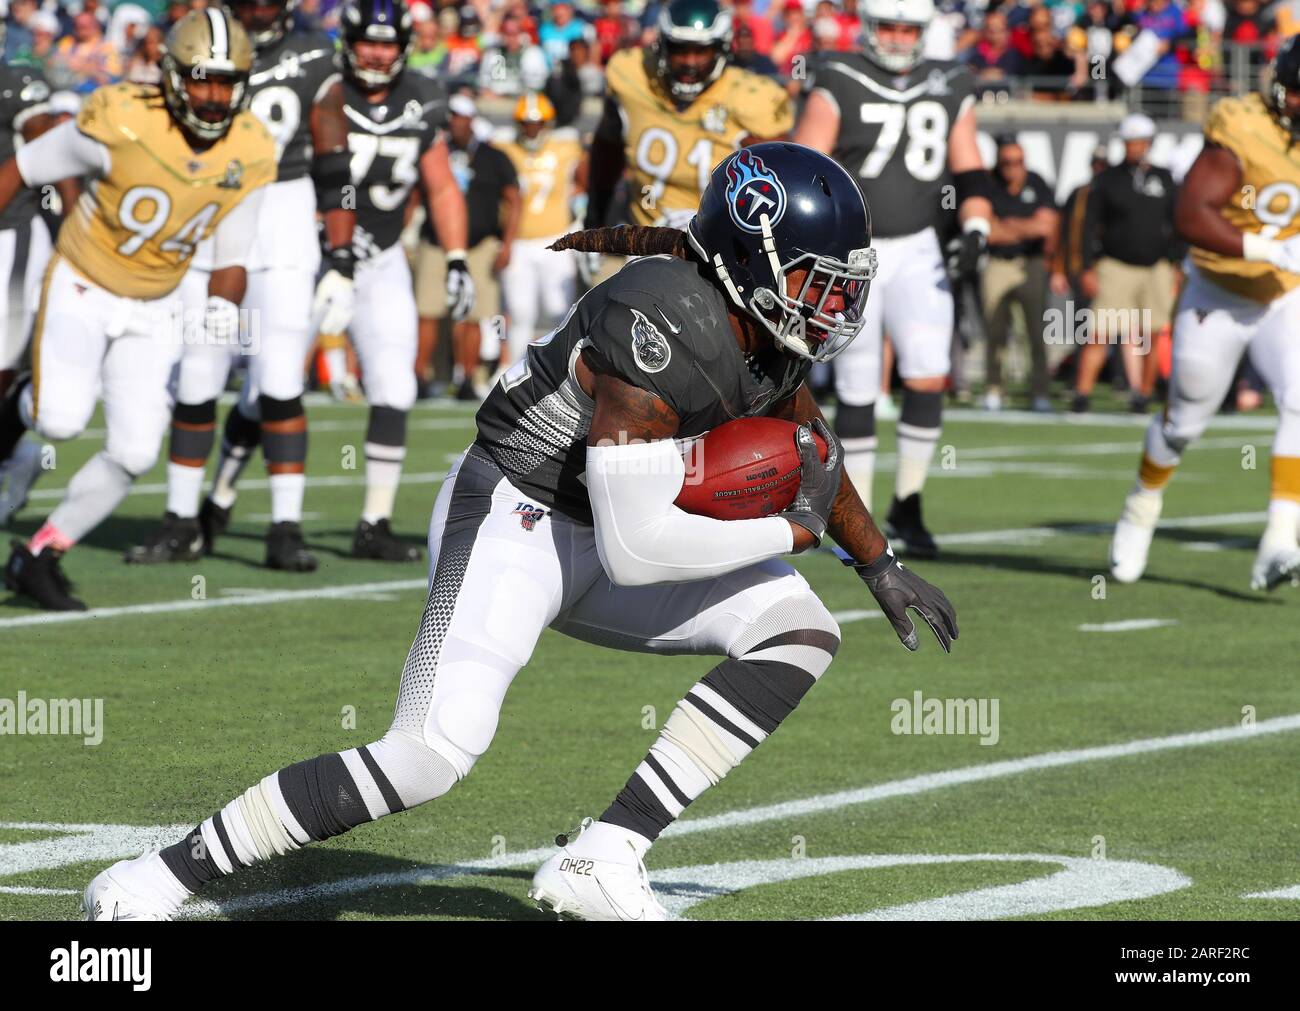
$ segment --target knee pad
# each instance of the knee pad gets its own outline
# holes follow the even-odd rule
[[[367,752],[400,800],[402,808],[409,808],[444,795],[458,782],[460,777],[453,766],[438,752],[432,749],[416,734],[397,728],[392,728],[381,740],[367,747]],[[392,805],[386,801],[391,811]]]
[[[156,441],[151,445],[141,445],[129,440],[110,440],[105,445],[105,453],[108,458],[119,466],[133,478],[137,478],[151,470],[157,460],[161,446],[161,440]]]
[[[30,386],[20,394],[24,399],[31,398],[31,408],[26,410],[20,409],[25,416],[35,412],[33,428],[42,438],[52,441],[61,441],[75,438],[83,432],[90,419],[90,413],[78,407],[71,410],[59,405],[35,400],[33,390]]]
[[[437,690],[423,727],[423,739],[426,746],[439,755],[454,769],[459,779],[467,775],[479,757],[488,749],[497,729],[502,698],[471,683],[483,672],[476,664],[447,664],[439,669],[438,676],[441,681],[446,675],[458,682],[445,692]]]
[[[790,665],[808,673],[815,681],[826,670],[838,649],[841,639],[840,627],[825,605],[804,583],[801,588],[772,602],[752,619],[747,630],[733,643],[729,653],[734,659],[772,661]]]

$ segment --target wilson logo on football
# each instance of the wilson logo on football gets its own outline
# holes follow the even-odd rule
[[[732,158],[727,167],[728,180],[727,199],[731,217],[737,226],[748,232],[758,234],[762,233],[762,217],[767,216],[769,227],[773,227],[782,219],[787,203],[787,195],[784,187],[774,173],[768,169],[761,158],[745,148]]]

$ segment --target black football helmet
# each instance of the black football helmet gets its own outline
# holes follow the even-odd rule
[[[1293,35],[1283,42],[1273,60],[1263,93],[1264,102],[1280,125],[1289,132],[1293,140],[1300,140],[1300,123],[1293,118],[1287,108],[1287,93],[1300,94],[1300,36]]]
[[[344,72],[363,90],[373,90],[389,86],[402,72],[413,41],[413,20],[404,0],[348,0],[340,15]],[[386,70],[359,66],[354,46],[363,41],[396,43],[399,53]]]
[[[255,48],[260,50],[275,45],[291,30],[294,12],[300,0],[225,0],[225,5],[243,26]],[[275,13],[267,18],[258,8],[276,8]]]
[[[730,155],[715,168],[696,214],[687,225],[688,244],[709,265],[733,304],[766,329],[783,351],[808,362],[829,361],[842,351],[861,331],[870,282],[876,271],[876,253],[871,247],[870,213],[855,180],[829,156],[800,145],[779,141],[756,144]],[[787,281],[792,272],[802,269],[809,271],[796,293],[790,294]],[[843,297],[843,309],[829,310],[826,303],[833,293]]]
[[[662,6],[658,21],[658,36],[654,45],[653,55],[659,80],[675,101],[685,104],[692,101],[723,74],[725,70],[733,36],[731,11],[721,8],[715,0],[673,0]],[[688,45],[703,46],[713,51],[712,62],[700,68],[686,71],[674,70],[670,57],[677,48]]]

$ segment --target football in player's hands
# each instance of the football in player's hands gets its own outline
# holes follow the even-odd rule
[[[684,511],[717,519],[749,519],[775,515],[787,509],[794,500],[800,484],[801,462],[794,436],[797,428],[794,423],[776,418],[754,417],[734,420],[717,427],[692,444],[685,453],[686,480],[674,504]],[[814,432],[818,451],[823,462],[827,455],[826,442]]]

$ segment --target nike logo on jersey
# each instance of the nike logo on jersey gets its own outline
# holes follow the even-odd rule
[[[667,326],[671,333],[675,335],[681,333],[681,327],[673,324],[658,306],[656,306],[656,310]]]

